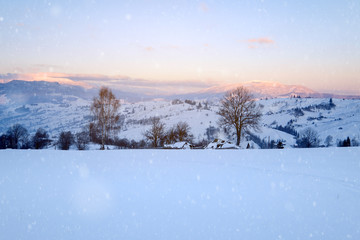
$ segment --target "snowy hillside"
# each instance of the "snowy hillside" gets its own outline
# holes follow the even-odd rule
[[[285,148],[292,147],[295,143],[294,135],[307,127],[311,127],[319,133],[321,140],[320,144],[324,144],[325,139],[329,136],[333,137],[332,145],[336,145],[337,140],[343,140],[348,137],[360,143],[360,100],[344,99],[332,99],[334,104],[330,105],[330,98],[264,98],[257,101],[262,107],[263,118],[261,132],[253,132],[242,141],[242,147],[246,147],[248,142],[254,148],[272,141],[282,140],[285,144]],[[80,131],[89,124],[90,114],[91,94],[96,93],[79,87],[61,85],[57,83],[13,81],[6,84],[0,84],[0,134],[4,132],[15,123],[23,124],[32,134],[40,127],[45,129],[49,132],[51,137],[56,138],[61,131],[71,131],[75,133]],[[227,140],[233,140],[233,135],[220,129],[217,124],[218,118],[217,113],[219,105],[219,98],[213,97],[206,99],[201,99],[199,94],[199,100],[158,100],[135,102],[122,101],[121,111],[123,124],[118,137],[122,138],[133,139],[137,141],[143,139],[143,134],[150,126],[150,118],[156,116],[169,128],[180,121],[186,121],[190,126],[195,142],[204,140],[210,141],[216,138]],[[265,82],[247,84],[263,96],[270,94],[283,97],[287,94],[291,95],[302,91],[310,94],[312,90],[297,86],[287,86],[276,84],[271,86]],[[218,90],[219,93],[228,90],[229,86]],[[256,89],[256,85],[262,85]],[[121,94],[116,96],[123,98]]]
[[[77,98],[69,100],[65,99],[59,103],[43,103],[25,104],[19,105],[15,104],[9,105],[0,105],[0,112],[1,116],[0,123],[0,132],[3,133],[11,126],[16,123],[21,124],[28,129],[30,133],[34,133],[40,127],[47,130],[50,134],[50,136],[56,136],[62,131],[80,131],[86,124],[89,120],[90,102],[91,101]]]
[[[256,239],[324,239],[330,240],[349,239],[360,239],[360,213],[359,209],[360,197],[360,148],[325,148],[321,149],[252,150],[204,151],[144,150],[94,151],[0,150],[0,239],[27,239],[31,240],[44,239],[84,239],[88,240],[115,239]]]
[[[278,99],[259,100],[258,104],[263,106],[262,110],[263,114],[261,131],[251,133],[261,140],[270,141],[284,140],[287,148],[295,144],[294,135],[277,129],[284,127],[292,128],[299,133],[307,127],[311,127],[319,133],[322,145],[328,135],[333,136],[333,146],[337,140],[343,140],[349,136],[352,139],[360,140],[360,100],[351,100],[333,99],[334,107],[328,109],[330,99],[302,98]],[[187,103],[180,101],[153,101],[122,104],[121,111],[124,121],[119,137],[137,140],[143,139],[143,132],[150,127],[149,118],[156,116],[161,118],[168,129],[181,120],[189,124],[195,141],[210,140],[214,138],[231,139],[232,137],[222,131],[217,124],[218,117],[216,113],[218,109],[218,102],[208,102],[204,100]],[[90,120],[89,101],[81,99],[75,101],[63,102],[59,104],[48,103],[30,104],[9,107],[1,109],[0,132],[4,133],[8,127],[15,123],[21,123],[32,132],[41,127],[47,130],[55,137],[59,132],[69,130],[73,132],[79,132]],[[254,147],[253,139],[247,138]],[[246,147],[247,142],[245,140],[242,147]]]
[[[295,144],[294,136],[283,131],[277,130],[280,126],[285,127],[293,127],[295,131],[301,132],[307,127],[312,127],[318,132],[323,143],[327,136],[331,135],[334,140],[333,144],[336,145],[336,139],[342,140],[348,137],[360,140],[360,100],[351,100],[333,99],[334,106],[330,109],[328,109],[330,99],[295,98],[289,99],[281,98],[283,99],[271,99],[258,101],[263,107],[262,128],[260,132],[253,132],[253,134],[264,140],[285,140],[287,148]],[[196,141],[208,140],[207,129],[211,127],[218,128],[217,123],[218,117],[216,113],[218,110],[218,103],[208,103],[205,101],[196,101],[194,105],[188,104],[184,102],[179,104],[165,102],[148,102],[124,105],[125,124],[120,134],[120,136],[125,138],[139,140],[143,137],[141,133],[149,127],[139,122],[153,116],[159,116],[168,127],[170,127],[180,121],[185,121],[189,123],[193,135]],[[214,137],[225,139],[230,137],[220,129]]]
[[[3,104],[15,104],[19,105],[24,104],[51,103],[62,103],[68,101],[76,100],[77,98],[90,100],[95,95],[97,91],[91,89],[89,90],[79,86],[65,85],[60,84],[56,82],[37,81],[31,82],[18,80],[14,80],[7,83],[0,83],[0,96],[2,96],[2,101],[0,99],[0,105],[3,101]]]

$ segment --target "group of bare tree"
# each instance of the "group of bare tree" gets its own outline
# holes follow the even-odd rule
[[[297,147],[302,148],[311,148],[318,147],[320,143],[320,139],[318,133],[313,129],[309,127],[305,129],[299,134],[299,136],[296,141],[297,145]]]
[[[50,144],[51,142],[49,135],[43,128],[39,128],[33,136],[30,136],[26,128],[20,124],[15,124],[9,128],[6,133],[0,136],[0,149],[12,148],[13,149],[27,149],[31,148],[36,149],[40,149],[44,148]]]
[[[227,93],[222,100],[218,115],[220,116],[219,125],[226,128],[233,128],[236,133],[237,145],[240,145],[241,137],[246,130],[253,129],[258,129],[261,117],[261,112],[259,106],[257,106],[254,99],[248,90],[244,87],[240,87]],[[119,122],[120,116],[118,112],[120,106],[120,102],[113,94],[110,89],[103,87],[100,91],[98,97],[94,98],[91,108],[93,119],[92,123],[90,125],[90,136],[95,135],[100,141],[101,145],[101,149],[105,149],[105,145],[108,140],[110,135],[116,133],[120,128]],[[149,141],[154,148],[161,146],[165,143],[170,144],[179,141],[191,141],[192,137],[190,130],[190,126],[185,122],[179,122],[166,131],[165,123],[161,122],[160,117],[153,117],[151,120],[151,127],[143,133],[144,137]]]
[[[191,141],[193,137],[191,133],[190,134],[190,129],[191,129],[188,123],[181,121],[176,124],[167,131],[166,130],[165,123],[161,122],[160,118],[158,117],[155,117],[151,118],[151,125],[150,129],[146,130],[143,134],[147,141],[151,142],[152,147],[156,148],[164,145],[164,143],[171,144],[176,142],[180,142],[185,141],[191,142]]]
[[[110,89],[106,87],[102,87],[99,92],[98,96],[94,98],[91,107],[91,111],[92,119],[86,131],[79,132],[75,136],[69,131],[60,133],[57,143],[60,149],[67,150],[72,144],[76,143],[78,149],[85,149],[89,141],[97,142],[101,145],[101,149],[105,149],[105,145],[111,142],[121,141],[116,139],[116,134],[120,129],[120,115],[119,111],[120,105],[120,100],[116,98]],[[241,86],[225,95],[221,102],[220,108],[217,114],[220,116],[219,125],[226,128],[232,128],[236,133],[237,145],[240,144],[242,134],[247,130],[251,128],[258,129],[261,116],[260,108],[256,104],[254,99],[248,90]],[[146,131],[143,134],[147,141],[155,148],[161,146],[165,143],[169,144],[181,141],[191,141],[193,137],[190,132],[190,126],[185,122],[179,122],[167,130],[164,123],[156,116],[151,119],[151,127]],[[28,135],[26,129],[19,125],[14,125],[8,132],[8,136],[5,140],[2,135],[2,139],[14,148],[25,148],[27,143],[26,139]],[[42,148],[49,144],[48,136],[45,130],[39,129],[33,138],[34,148]]]

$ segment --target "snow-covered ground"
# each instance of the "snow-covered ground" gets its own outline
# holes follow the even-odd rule
[[[102,151],[6,150],[0,151],[0,239],[167,239],[342,239],[360,239],[360,148],[320,148],[316,149],[253,150],[122,150]]]

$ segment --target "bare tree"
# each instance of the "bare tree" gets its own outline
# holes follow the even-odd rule
[[[99,92],[99,96],[94,98],[91,108],[91,112],[93,116],[94,125],[94,129],[98,129],[101,142],[101,149],[104,150],[106,141],[108,141],[111,133],[114,133],[120,129],[120,115],[118,112],[120,106],[120,102],[115,96],[109,88],[102,87]]]
[[[174,126],[170,128],[166,133],[166,143],[169,144],[175,143],[177,140],[176,126]]]
[[[165,124],[161,122],[159,117],[154,117],[152,118],[151,119],[151,128],[148,130],[143,134],[147,140],[151,142],[153,147],[155,148],[159,146],[164,139],[165,137]]]
[[[70,146],[74,143],[74,138],[73,134],[69,131],[65,132],[64,131],[60,133],[58,141],[58,145],[61,150],[69,150]]]
[[[7,133],[9,141],[9,147],[13,148],[14,149],[24,148],[28,148],[29,143],[28,138],[29,135],[27,129],[25,128],[20,124],[15,124],[7,130]]]
[[[168,144],[174,143],[177,141],[191,141],[193,137],[190,132],[190,128],[191,129],[187,122],[179,121],[181,122],[179,122],[168,130],[166,134],[166,140]]]
[[[86,150],[88,146],[87,146],[90,141],[90,137],[89,132],[85,131],[83,131],[75,134],[75,143],[79,151],[80,150]]]
[[[190,133],[190,129],[191,129],[187,122],[183,122],[181,121],[176,124],[176,130],[178,141],[190,141],[192,137]]]
[[[326,147],[328,147],[332,146],[333,138],[331,135],[328,135],[326,138],[324,144],[325,142]]]
[[[32,138],[32,142],[33,148],[37,149],[41,149],[46,147],[46,146],[50,144],[51,140],[49,139],[49,135],[46,130],[42,129],[43,128],[38,128],[38,129]]]
[[[309,148],[318,147],[320,142],[318,133],[313,129],[309,127],[308,127],[301,132],[299,137],[296,142],[299,148]]]
[[[222,127],[231,127],[235,128],[237,139],[236,145],[240,145],[241,136],[246,130],[253,129],[258,130],[260,121],[262,115],[260,109],[256,104],[255,101],[250,93],[245,87],[239,87],[227,93],[221,101],[221,105],[217,114],[220,115],[219,125]]]

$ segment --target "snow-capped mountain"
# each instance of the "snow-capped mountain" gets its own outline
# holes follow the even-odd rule
[[[301,85],[289,85],[276,82],[253,81],[249,82],[231,84],[227,84],[210,87],[195,93],[180,95],[175,96],[180,99],[219,99],[227,92],[241,86],[246,87],[252,93],[254,97],[258,99],[265,98],[289,98],[295,96],[305,97],[324,98],[331,98],[360,99],[360,96],[348,95],[341,95],[325,93],[320,93]]]
[[[264,82],[254,81],[252,82],[247,82],[240,84],[229,84],[222,86],[217,86],[206,89],[199,93],[218,93],[222,94],[226,92],[236,88],[242,86],[246,87],[255,97],[260,98],[269,97],[267,98],[284,97],[290,97],[294,95],[304,97],[309,97],[319,93],[303,86],[297,85],[286,85],[281,83],[275,82]]]
[[[306,88],[294,86],[290,89],[286,86],[266,83],[259,83],[260,88],[256,90],[257,83],[253,83],[246,86],[252,91],[257,91],[258,96],[269,96],[258,100],[258,104],[262,106],[263,117],[261,131],[253,132],[251,136],[247,136],[246,140],[256,147],[259,143],[264,142],[283,140],[288,148],[295,144],[294,135],[307,127],[311,127],[317,131],[323,145],[327,136],[332,136],[334,146],[337,140],[342,140],[348,137],[360,141],[360,100],[344,99],[332,99],[334,106],[329,105],[330,98],[285,98],[286,94],[294,95],[307,94],[314,94],[315,92]],[[91,98],[97,94],[97,89],[91,91],[78,87],[61,85],[56,83],[15,81],[5,84],[0,84],[0,134],[5,133],[8,128],[16,123],[22,124],[33,134],[40,126],[48,131],[54,139],[62,131],[70,131],[74,133],[80,131],[89,123]],[[179,100],[173,101],[177,96],[170,100],[164,100],[133,102],[123,101],[121,108],[122,117],[124,121],[118,137],[122,138],[133,139],[137,141],[143,139],[143,134],[149,127],[149,118],[156,116],[161,118],[168,129],[179,121],[184,121],[189,124],[195,141],[210,140],[214,137],[231,140],[233,136],[219,128],[217,123],[219,102],[211,97],[199,100]],[[221,98],[222,92],[236,87],[234,85],[212,90]],[[204,91],[209,97],[211,90]],[[271,88],[278,90],[271,94]],[[270,86],[267,91],[265,86]],[[272,98],[272,96],[282,98]]]
[[[97,88],[86,89],[80,86],[60,84],[56,82],[38,81],[32,81],[14,80],[7,83],[0,83],[0,104],[28,104],[51,103],[65,103],[78,100],[76,99],[90,100],[99,93]],[[113,91],[115,95],[123,100],[132,102],[136,101],[153,99],[139,94],[126,92],[115,89]]]
[[[87,90],[79,86],[67,85],[62,85],[56,82],[36,81],[30,82],[28,81],[14,80],[8,83],[0,84],[0,96],[2,96],[2,103],[11,104],[26,104],[49,103],[62,103],[67,100],[84,99],[91,99],[97,91],[91,90]]]

